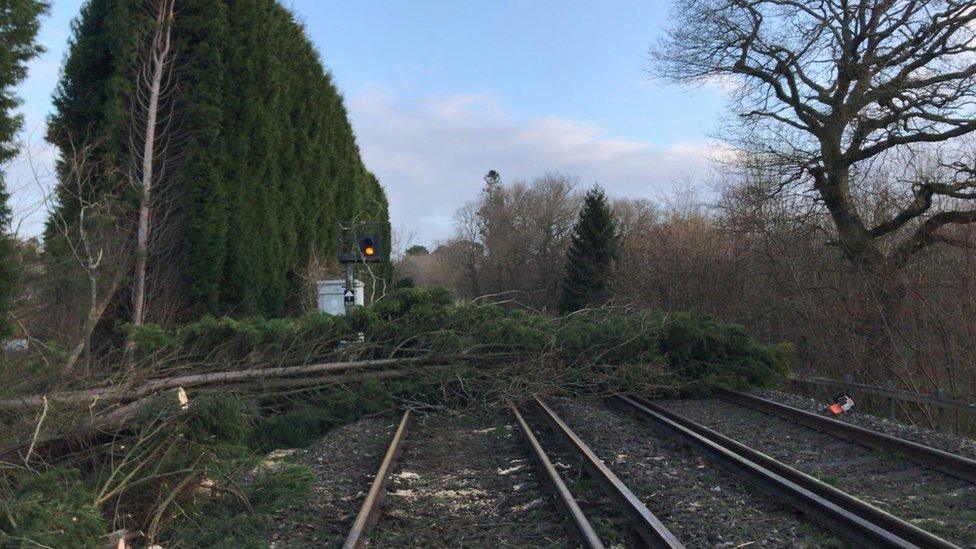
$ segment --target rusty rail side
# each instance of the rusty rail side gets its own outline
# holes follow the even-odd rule
[[[537,463],[544,474],[551,488],[560,502],[564,511],[573,524],[583,546],[592,549],[601,549],[605,547],[554,466],[519,410],[514,404],[510,404],[510,409],[517,422],[524,437],[531,448]]]
[[[603,462],[540,397],[533,397],[535,403],[558,436],[580,455],[588,472],[601,488],[616,504],[624,512],[639,535],[650,547],[676,549],[685,547],[677,538]]]
[[[408,409],[404,413],[371,486],[351,529],[343,545],[343,549],[357,549],[363,546],[368,529],[376,522],[381,501],[388,483],[393,466],[399,453],[412,416],[412,412]]]
[[[742,392],[723,389],[718,389],[717,395],[727,400],[772,415],[787,419],[822,432],[874,449],[895,451],[912,461],[962,479],[976,483],[976,461],[968,458],[838,420]]]

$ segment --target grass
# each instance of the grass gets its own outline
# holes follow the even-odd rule
[[[596,481],[592,479],[589,475],[584,474],[568,480],[567,484],[571,490],[580,494],[599,493],[599,486]]]
[[[594,529],[601,541],[610,546],[618,546],[623,547],[628,546],[628,535],[626,526],[622,527],[610,518],[601,516],[590,519]]]
[[[955,493],[941,494],[939,498],[930,502],[921,501],[916,509],[916,515],[924,515],[924,518],[912,519],[912,523],[948,540],[962,542],[965,547],[976,543],[976,508],[972,503],[974,496],[973,489],[964,489]],[[966,525],[962,529],[959,525]]]
[[[837,487],[840,477],[835,474],[830,474],[824,473],[820,467],[816,467],[810,473],[813,477],[830,486]]]
[[[834,537],[825,527],[806,521],[801,521],[796,530],[798,541],[802,540],[818,546],[842,549],[853,549],[859,546],[851,543],[842,538]]]

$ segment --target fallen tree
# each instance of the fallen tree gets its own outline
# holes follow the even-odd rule
[[[457,303],[444,291],[405,289],[343,318],[317,314],[283,319],[205,319],[168,330],[153,325],[138,328],[135,369],[113,369],[107,360],[94,378],[40,380],[18,394],[8,387],[0,412],[0,516],[4,501],[34,501],[38,493],[78,493],[80,500],[97,502],[93,508],[110,528],[146,533],[139,543],[186,541],[186,532],[176,534],[180,524],[205,524],[205,512],[198,506],[217,501],[240,502],[239,478],[254,468],[254,461],[269,450],[309,445],[331,429],[361,417],[407,407],[494,408],[534,393],[598,397],[621,392],[668,393],[695,391],[714,385],[737,387],[768,384],[789,370],[789,348],[760,344],[741,328],[698,315],[611,307],[594,308],[559,317],[528,313],[494,304]],[[217,486],[202,496],[197,489],[204,480]],[[34,366],[34,371],[57,371],[45,362]],[[219,526],[183,526],[205,532]],[[16,377],[16,367],[0,373]]]
[[[166,390],[181,388],[220,387],[231,388],[238,383],[260,380],[278,380],[279,385],[288,380],[291,387],[313,386],[328,382],[330,378],[288,379],[303,375],[333,373],[383,367],[446,363],[444,359],[414,357],[313,364],[297,366],[264,368],[188,375],[148,380],[133,386],[121,386],[99,389],[52,393],[47,395],[38,394],[0,400],[0,411],[22,411],[42,407],[46,402],[50,404],[87,404],[127,402],[141,399]]]
[[[29,463],[34,454],[48,459],[61,457],[74,451],[112,438],[136,421],[140,413],[157,397],[168,398],[163,394],[168,391],[174,394],[169,400],[179,402],[182,397],[186,399],[183,386],[158,391],[133,401],[122,404],[117,401],[98,413],[91,414],[80,429],[67,426],[60,432],[39,436],[43,420],[39,420],[31,437],[12,441],[0,447],[0,461],[15,461]],[[439,364],[400,369],[384,370],[302,378],[262,378],[257,382],[233,386],[197,384],[196,389],[203,391],[223,391],[244,394],[252,397],[260,395],[280,395],[284,391],[311,391],[330,387],[374,381],[409,378],[428,375],[445,368],[447,364]],[[53,403],[48,397],[40,396],[41,405],[45,410]],[[76,404],[77,400],[62,400],[62,404]],[[360,368],[350,368],[344,371],[355,370]]]

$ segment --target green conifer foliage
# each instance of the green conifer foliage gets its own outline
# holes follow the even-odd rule
[[[386,198],[378,181],[364,167],[341,97],[299,22],[277,0],[179,0],[173,29],[177,52],[177,91],[175,97],[177,159],[163,185],[174,210],[158,217],[173,225],[165,229],[166,239],[180,244],[166,246],[166,258],[149,255],[151,280],[164,280],[187,318],[202,314],[281,315],[300,299],[297,273],[302,272],[312,256],[329,258],[336,254],[338,220],[379,220],[388,227]],[[106,176],[91,184],[91,194],[111,192],[125,196],[124,186],[114,179],[125,163],[132,74],[138,62],[139,42],[149,24],[142,0],[88,0],[74,26],[74,34],[58,93],[49,138],[62,149],[99,138],[98,160]],[[77,199],[62,192],[60,208],[69,215]],[[112,24],[128,18],[127,25]]]
[[[14,244],[11,238],[6,234],[10,223],[11,211],[7,204],[8,194],[5,190],[2,181],[0,181],[0,337],[8,335],[10,331],[8,312],[10,301],[16,287],[19,271],[15,256]]]
[[[7,0],[0,5],[0,165],[4,164],[16,155],[18,150],[14,141],[22,123],[22,117],[14,112],[20,102],[15,88],[27,75],[26,63],[43,50],[34,41],[40,25],[39,18],[48,8],[48,3],[34,0]],[[8,204],[9,197],[4,178],[0,172],[0,336],[8,335],[9,329],[7,314],[10,301],[17,281],[18,271],[14,253],[14,244],[9,234],[12,214]]]
[[[593,305],[601,305],[609,299],[609,283],[617,251],[617,233],[611,210],[602,187],[596,186],[587,193],[574,230],[568,255],[560,309],[561,313],[569,313]]]

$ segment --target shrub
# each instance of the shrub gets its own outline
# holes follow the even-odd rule
[[[307,467],[293,464],[288,464],[275,471],[263,471],[257,475],[249,487],[248,494],[249,503],[254,511],[261,514],[271,515],[285,508],[302,504],[308,497],[315,477],[313,471]]]
[[[301,505],[307,500],[314,478],[314,472],[307,467],[290,464],[275,470],[261,469],[245,487],[244,501],[228,494],[208,501],[196,509],[191,520],[184,522],[167,536],[184,547],[249,547],[260,548],[267,547],[267,534],[273,524],[275,513],[287,507]]]
[[[680,378],[700,391],[712,385],[740,388],[751,386],[765,386],[788,372],[792,357],[788,346],[771,347],[762,345],[755,340],[740,326],[721,323],[709,317],[697,316],[687,313],[678,313],[664,323],[660,346]]]
[[[148,324],[136,327],[129,325],[124,326],[125,331],[132,330],[138,350],[142,353],[150,353],[162,348],[172,345],[174,342],[171,336],[161,326],[154,324]]]
[[[412,381],[397,380],[383,384],[371,380],[345,389],[306,397],[297,405],[289,403],[291,409],[265,417],[258,423],[251,443],[253,447],[266,451],[276,448],[294,448],[308,446],[332,428],[368,414],[381,412],[395,407],[395,398],[404,394],[417,399],[437,386],[436,380]]]
[[[187,440],[200,443],[213,443],[245,446],[254,432],[254,412],[241,396],[217,393],[207,393],[193,400],[190,413],[182,430]]]
[[[55,466],[38,474],[24,471],[7,480],[7,489],[0,490],[0,547],[52,547],[79,548],[96,546],[99,537],[107,533],[106,523],[95,503],[95,497],[91,490],[83,483],[77,470]]]

